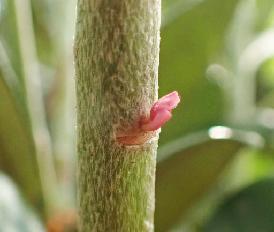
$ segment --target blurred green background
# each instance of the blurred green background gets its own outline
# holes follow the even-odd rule
[[[162,0],[162,18],[159,78],[159,91],[161,96],[176,89],[182,97],[182,103],[174,113],[173,119],[162,130],[158,155],[155,222],[156,232],[174,231],[183,232],[274,232],[274,226],[274,108],[274,0]],[[0,0],[0,203],[0,231],[40,232],[75,231],[76,211],[75,167],[76,163],[75,144],[75,107],[73,57],[73,38],[76,0]]]

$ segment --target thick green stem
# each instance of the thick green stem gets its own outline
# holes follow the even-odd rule
[[[142,115],[148,114],[150,107],[157,98],[158,80],[157,82],[158,71],[160,16],[160,0],[117,0],[112,1],[104,0],[78,0],[78,13],[76,26],[75,47],[75,59],[77,106],[78,146],[78,182],[80,231],[84,232],[91,231],[153,231],[154,201],[155,169],[156,163],[157,135],[144,144],[136,146],[124,146],[116,141],[116,132],[128,128],[138,121]]]

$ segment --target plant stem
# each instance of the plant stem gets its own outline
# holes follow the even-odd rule
[[[153,231],[155,177],[156,155],[158,135],[143,145],[133,146],[123,146],[116,141],[116,132],[129,127],[138,121],[142,115],[147,114],[152,104],[157,99],[158,77],[160,14],[160,0],[122,0],[116,1],[100,0],[78,0],[78,15],[76,24],[75,47],[75,64],[76,80],[78,143],[78,180],[79,212],[80,231]]]

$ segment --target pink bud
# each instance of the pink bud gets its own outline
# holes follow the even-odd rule
[[[168,121],[172,116],[171,111],[177,106],[180,101],[180,98],[176,90],[173,92],[164,96],[157,101],[152,107],[150,111],[150,115],[149,120],[142,124],[141,125],[141,129],[144,131],[153,131],[158,129]]]
[[[150,114],[148,118],[140,118],[140,122],[138,127],[134,127],[130,129],[123,132],[118,133],[117,137],[117,141],[125,145],[139,145],[144,143],[155,135],[154,131],[158,129],[166,123],[172,116],[171,111],[177,106],[180,101],[180,98],[176,90],[173,92],[164,96],[154,103],[150,111]]]

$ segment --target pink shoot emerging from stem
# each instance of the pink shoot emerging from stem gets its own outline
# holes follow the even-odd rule
[[[150,114],[148,118],[142,118],[138,124],[138,128],[132,128],[131,130],[117,134],[117,141],[125,145],[139,145],[144,143],[148,140],[156,133],[153,132],[162,127],[166,122],[170,120],[172,116],[171,111],[180,103],[180,98],[177,92],[178,91],[174,91],[169,94],[164,96],[154,103],[150,111]]]
[[[180,102],[180,98],[176,90],[173,92],[160,98],[157,102],[155,102],[150,111],[150,116],[147,122],[141,124],[141,127],[143,131],[153,131],[158,129],[168,121],[172,116],[171,111],[175,108],[176,108],[179,102]]]

